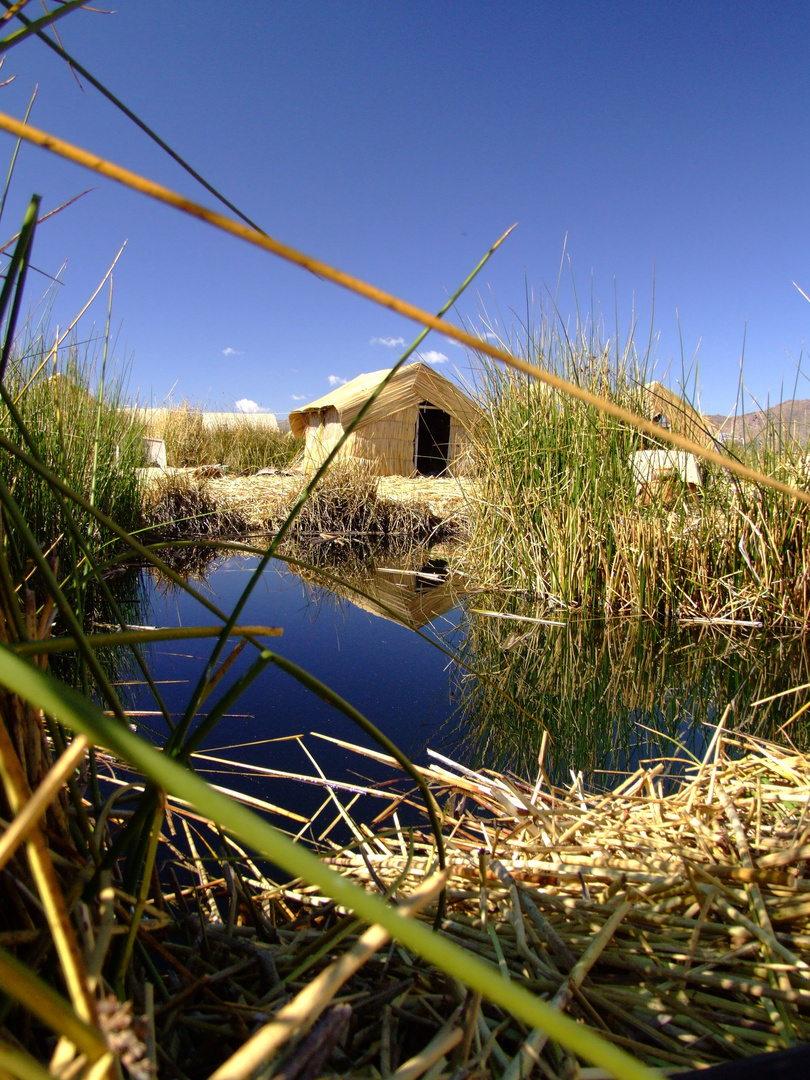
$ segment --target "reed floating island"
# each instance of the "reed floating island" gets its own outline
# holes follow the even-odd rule
[[[424,773],[443,808],[443,834],[448,867],[446,907],[440,916],[436,894],[415,918],[440,922],[440,932],[647,1063],[668,1071],[740,1059],[810,1040],[810,818],[810,756],[765,741],[727,733],[721,724],[703,761],[687,765],[680,780],[664,760],[642,765],[609,792],[585,791],[578,776],[568,789],[551,785],[541,761],[536,782],[461,767],[435,753]],[[153,892],[144,912],[141,941],[155,966],[169,966],[167,1001],[156,1000],[145,1045],[156,1047],[192,1078],[235,1055],[215,1076],[240,1075],[261,1048],[264,1075],[520,1077],[531,1072],[553,1078],[577,1075],[570,1054],[373,929],[369,930],[302,881],[276,885],[232,841],[220,866],[210,860],[215,843],[199,819],[176,806],[174,832],[184,828],[191,847],[173,891]],[[303,780],[323,786],[324,802],[312,820],[289,814],[286,826],[312,842],[339,872],[403,905],[437,870],[436,842],[430,829],[412,821],[421,803],[413,791],[377,785],[332,783],[316,770]],[[361,790],[384,807],[371,821],[354,804]],[[345,748],[395,767],[393,759],[343,743]]]
[[[295,526],[296,533],[377,536],[410,536],[413,540],[462,538],[469,533],[474,480],[446,477],[373,476],[359,467],[334,466],[306,506]],[[168,537],[274,533],[283,524],[307,481],[301,474],[282,469],[252,476],[231,476],[200,468],[184,470],[146,470],[145,514],[148,524]]]

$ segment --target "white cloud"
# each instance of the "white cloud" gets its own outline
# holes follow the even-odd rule
[[[395,338],[391,337],[375,337],[371,339],[370,344],[379,344],[391,348],[404,348],[405,344],[404,338],[399,337]]]
[[[301,401],[306,400],[306,396],[304,395],[299,395],[291,394],[293,395],[290,395],[292,401]]]
[[[228,346],[222,350],[222,355],[227,356],[239,355],[243,355],[243,353]]]
[[[348,380],[335,375],[328,375],[328,381],[330,386],[334,387],[344,385]]]
[[[251,399],[240,399],[235,401],[235,406],[237,411],[245,413],[259,413],[266,412],[267,410]]]
[[[459,348],[465,347],[458,341],[449,337],[445,336],[445,341],[450,345]]]
[[[418,354],[421,360],[428,364],[432,364],[434,365],[447,362],[448,358],[445,354],[436,350],[430,350],[426,352]]]

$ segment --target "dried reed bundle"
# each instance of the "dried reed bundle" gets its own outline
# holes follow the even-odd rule
[[[413,534],[414,538],[429,536],[462,537],[469,531],[469,491],[473,490],[470,481],[461,482],[452,478],[371,477],[360,468],[345,465],[333,469],[312,502],[305,509],[295,527],[299,534],[328,532],[342,534],[352,532],[373,535]],[[171,506],[166,501],[169,492],[175,489],[183,493],[177,516],[184,517],[184,498],[199,499],[208,522],[207,535],[218,530],[221,535],[236,532],[275,532],[285,520],[301,491],[301,475],[283,473],[242,477],[208,477],[190,472],[171,470],[161,478],[155,470],[149,470],[151,482],[146,489],[147,519],[157,525],[166,522]],[[188,529],[195,531],[193,516]],[[232,524],[234,518],[243,524],[237,527]]]
[[[742,1058],[810,1039],[810,881],[805,866],[810,853],[810,757],[757,739],[727,735],[720,727],[706,757],[670,795],[663,792],[664,761],[642,767],[607,794],[586,794],[578,777],[568,790],[550,786],[542,762],[535,786],[489,772],[473,772],[437,755],[425,775],[444,793],[450,875],[448,917],[442,930],[591,1025],[644,1061],[664,1067],[695,1065]],[[397,806],[377,816],[372,831],[358,826],[359,843],[330,857],[334,865],[371,887],[387,889],[404,880],[416,883],[431,870],[435,854],[426,833],[409,840],[399,826],[386,835],[381,828]],[[542,1052],[547,1075],[560,1066],[559,1054],[545,1047],[543,1034],[529,1031],[479,1001],[465,1031],[480,1055],[493,1060],[512,1079]],[[425,1015],[416,1002],[424,989],[433,1008],[441,981],[421,970],[417,979],[392,956],[387,976],[400,979],[396,1008]],[[375,1037],[382,1040],[383,1021],[378,1018]],[[449,999],[437,1011],[447,1015]]]
[[[491,772],[469,770],[437,754],[424,772],[442,797],[449,867],[448,906],[441,932],[653,1066],[669,1069],[743,1059],[810,1039],[810,815],[810,757],[769,742],[726,734],[721,723],[705,758],[668,795],[663,792],[665,761],[644,764],[609,793],[586,793],[578,776],[569,789],[550,785],[542,761],[535,785]],[[296,1075],[316,1062],[318,1075],[448,1075],[458,1070],[481,1077],[570,1076],[574,1064],[560,1048],[386,939],[378,928],[369,931],[302,882],[277,885],[230,839],[216,863],[206,824],[180,807],[173,811],[187,839],[169,841],[179,873],[173,892],[152,898],[150,912],[176,908],[193,946],[143,933],[144,946],[170,964],[166,998],[152,1013],[153,1036],[163,1058],[182,1056],[187,1076],[200,1075],[221,1061],[214,1078],[239,1077],[270,1058],[274,1075]],[[310,821],[287,815],[298,838],[308,836],[340,872],[411,907],[412,916],[431,921],[436,914],[435,851],[428,831],[405,823],[418,810],[405,791],[328,781],[310,754],[315,771],[299,781],[322,785],[325,800]],[[368,826],[357,798],[374,800],[385,807]],[[384,755],[340,742],[343,748],[392,765]]]

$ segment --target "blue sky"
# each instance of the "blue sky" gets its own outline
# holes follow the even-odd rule
[[[434,312],[506,227],[519,223],[458,308],[471,324],[482,307],[502,326],[526,317],[527,292],[548,305],[565,251],[567,268],[557,304],[563,321],[574,318],[573,278],[580,308],[626,336],[635,314],[639,345],[647,345],[654,297],[657,370],[676,386],[697,355],[700,402],[707,413],[733,410],[744,342],[744,384],[759,401],[810,396],[805,375],[793,386],[810,318],[810,306],[792,282],[810,294],[808,167],[810,163],[810,9],[800,4],[563,2],[237,0],[118,0],[114,14],[78,11],[57,24],[64,46],[269,234]],[[32,191],[40,193],[47,211],[91,185],[94,191],[38,229],[34,265],[52,276],[67,261],[50,319],[64,326],[88,298],[124,241],[128,244],[115,271],[113,320],[119,357],[131,360],[130,387],[142,400],[191,399],[224,409],[243,399],[280,414],[328,391],[331,382],[392,364],[398,339],[410,342],[416,331],[406,320],[37,149],[23,147],[1,226],[13,235]],[[33,39],[6,56],[0,110],[21,117],[35,84],[39,89],[30,122],[207,204],[214,201],[114,108]],[[422,351],[448,374],[469,369],[465,351],[431,334]],[[97,302],[81,332],[106,319],[106,300]],[[28,291],[32,305],[44,290],[46,278],[33,274]],[[1,135],[7,161],[14,142]]]

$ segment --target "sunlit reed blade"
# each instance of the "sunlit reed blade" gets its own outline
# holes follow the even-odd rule
[[[94,189],[88,188],[72,197],[50,211],[41,215],[37,220],[36,224],[39,225],[60,213],[78,201]],[[16,243],[19,237],[19,233],[12,236],[0,246],[0,253],[5,253],[12,244]],[[45,277],[50,277],[55,283],[59,279],[46,274]],[[44,274],[44,271],[38,270],[39,273]]]
[[[308,1030],[314,1023],[348,979],[389,940],[389,935],[381,926],[371,926],[349,950],[308,983],[291,1001],[281,1008],[274,1018],[252,1035],[238,1051],[212,1074],[209,1080],[243,1080],[254,1073],[259,1066],[271,1060],[280,1047],[298,1032]],[[432,900],[445,885],[444,875],[436,874],[427,880],[401,903],[399,908],[404,918],[412,917]]]
[[[195,627],[160,628],[151,630],[129,630],[100,634],[85,634],[84,639],[92,649],[121,646],[142,645],[159,642],[192,640],[218,637],[221,631],[220,626],[199,626]],[[77,640],[69,635],[45,640],[13,643],[11,647],[17,653],[24,656],[57,654],[77,650]],[[280,637],[283,633],[282,627],[258,626],[234,626],[230,636],[245,638]]]
[[[26,38],[43,30],[71,11],[79,7],[86,6],[86,0],[65,0],[60,6],[48,12],[36,20],[30,22],[21,15],[20,9],[22,5],[18,4],[6,4],[8,11],[3,17],[4,22],[10,13],[26,23],[22,29],[13,32],[0,41],[0,54],[17,45]]]
[[[0,203],[0,218],[1,220],[17,158],[21,144],[20,140],[18,140],[12,153]],[[38,88],[35,87],[26,110],[25,117],[25,122],[27,122],[31,112],[36,96]],[[17,239],[16,237],[11,242]]]
[[[29,827],[26,842],[28,858],[60,963],[77,1021],[83,1025],[90,1025],[95,1017],[95,1003],[89,991],[75,934],[68,912],[67,905],[46,843],[38,822]],[[0,770],[7,800],[14,816],[21,814],[30,797],[27,781],[4,721],[0,721]],[[32,993],[34,984],[40,982],[31,974],[31,982],[25,983],[25,994]],[[75,1043],[72,1033],[60,1032]],[[34,1001],[41,1001],[43,996],[35,994]]]
[[[17,317],[22,299],[22,295],[40,203],[40,196],[34,196],[29,204],[17,244],[10,263],[6,270],[5,280],[0,297],[0,322],[6,321],[2,350],[0,357],[0,383],[4,376],[14,338]],[[11,310],[6,320],[6,313],[13,289]]]
[[[29,799],[22,807],[0,838],[0,872],[12,856],[20,843],[24,841],[43,815],[48,806],[63,788],[68,778],[85,759],[89,743],[85,736],[77,736],[70,746],[54,765]]]
[[[0,979],[4,992],[21,1003],[57,1033],[68,1039],[93,1062],[99,1059],[108,1049],[100,1033],[90,1024],[77,1015],[66,1000],[43,981],[36,977],[21,963],[0,947]]]

